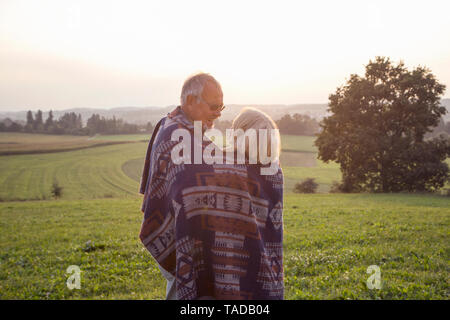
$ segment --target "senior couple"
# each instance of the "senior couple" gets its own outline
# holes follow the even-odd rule
[[[202,73],[189,77],[184,83],[181,94],[181,104],[157,124],[148,147],[141,183],[140,191],[144,196],[141,210],[144,214],[139,238],[157,263],[167,282],[166,299],[190,300],[199,299],[284,299],[282,251],[283,227],[282,213],[283,205],[283,177],[278,159],[280,147],[270,151],[273,161],[268,164],[250,160],[248,143],[245,148],[244,163],[237,161],[241,151],[232,144],[232,153],[225,151],[223,160],[210,164],[173,161],[172,154],[179,141],[172,141],[173,132],[178,129],[188,130],[191,134],[189,143],[192,160],[195,149],[204,151],[213,143],[204,135],[200,140],[194,136],[194,121],[202,121],[202,133],[213,127],[214,120],[220,117],[223,107],[223,95],[220,84],[209,74]],[[233,120],[233,129],[277,129],[274,121],[266,114],[256,109],[246,108]],[[276,170],[270,174],[261,174],[261,170],[276,163]],[[279,135],[277,130],[274,136],[279,147]],[[231,155],[235,161],[227,161]],[[181,153],[190,152],[184,148]],[[268,149],[274,144],[268,143]],[[262,142],[259,135],[257,141]]]

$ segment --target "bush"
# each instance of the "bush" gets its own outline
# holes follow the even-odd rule
[[[51,192],[54,198],[59,198],[63,195],[62,194],[63,187],[59,186],[58,182],[56,181],[54,181],[52,187]]]
[[[350,183],[346,183],[335,181],[333,181],[329,192],[332,193],[349,193],[353,192],[356,193],[361,192],[361,188],[357,187],[350,185]]]
[[[296,193],[315,193],[317,189],[318,185],[315,181],[315,179],[313,178],[308,178],[303,181],[303,182],[295,184],[294,191]]]
[[[333,181],[329,192],[332,193],[343,193],[344,191],[343,184],[337,181]]]

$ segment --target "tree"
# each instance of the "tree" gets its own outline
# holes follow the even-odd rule
[[[77,122],[77,128],[80,129],[82,128],[82,119],[81,114],[78,114],[76,124]]]
[[[20,132],[22,131],[22,127],[20,124],[13,121],[9,118],[5,118],[7,119],[3,119],[0,123],[0,131],[7,132]]]
[[[319,159],[326,161],[337,161],[340,165],[343,178],[342,185],[343,190],[356,192],[361,191],[386,192],[411,191],[432,191],[442,187],[448,176],[448,166],[444,161],[450,154],[450,141],[442,137],[425,141],[423,136],[439,123],[441,116],[446,113],[446,109],[440,105],[440,97],[445,90],[445,86],[439,83],[427,68],[419,67],[409,72],[402,61],[396,66],[386,57],[376,57],[375,61],[370,61],[366,67],[365,78],[352,74],[346,85],[338,88],[335,93],[329,96],[329,110],[332,114],[321,122],[322,131],[315,142],[319,150]]]
[[[85,127],[84,131],[90,135],[97,134],[97,133],[104,134],[122,134],[139,133],[139,126],[134,124],[130,124],[125,122],[121,119],[116,119],[114,115],[112,119],[106,119],[103,117],[100,118],[99,114],[93,114],[87,121],[86,129]]]
[[[319,126],[318,122],[314,119],[307,115],[298,114],[297,113],[292,116],[289,114],[284,115],[281,119],[277,120],[276,123],[279,129],[282,134],[302,135],[313,136],[319,132]]]
[[[78,116],[73,112],[69,112],[71,113],[65,113],[58,121],[58,125],[63,131],[62,133],[75,135],[83,133],[82,132],[82,121],[80,113]]]
[[[52,131],[54,125],[53,114],[52,110],[50,110],[49,113],[48,117],[44,125],[44,127],[45,131],[50,132]]]
[[[20,132],[22,131],[22,127],[19,123],[13,122],[12,122],[10,126],[7,129],[7,131],[14,132]]]
[[[87,121],[87,126],[89,134],[92,135],[100,132],[100,121],[101,123],[100,116],[97,114],[92,114],[92,115]]]
[[[27,113],[27,122],[25,126],[25,131],[28,132],[32,132],[34,127],[34,122],[33,115],[30,109]]]
[[[36,132],[42,132],[44,129],[43,119],[43,115],[41,110],[38,110],[35,116],[34,125],[33,127]]]

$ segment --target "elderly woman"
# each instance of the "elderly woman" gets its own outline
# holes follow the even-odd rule
[[[245,132],[253,130],[256,136],[257,153],[252,152],[251,138],[245,145],[245,159],[247,190],[250,201],[250,218],[255,219],[256,227],[252,236],[247,235],[246,241],[250,242],[251,251],[249,260],[253,260],[247,271],[247,282],[241,278],[239,289],[248,292],[252,292],[251,299],[284,299],[282,248],[283,234],[283,221],[282,217],[283,201],[283,175],[279,163],[279,158],[281,147],[280,135],[276,124],[266,113],[254,108],[247,107],[243,109],[237,117],[233,120],[232,127],[235,131],[241,129]],[[236,158],[238,158],[241,150],[235,148]],[[267,138],[267,145],[263,143]],[[268,150],[263,150],[265,145]],[[267,133],[266,137],[262,136]]]

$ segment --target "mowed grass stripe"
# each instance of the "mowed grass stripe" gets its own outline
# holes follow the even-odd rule
[[[27,189],[30,189],[32,186],[37,185],[36,192],[36,196],[37,194],[38,198],[41,193],[40,190],[42,186],[41,185],[42,178],[45,168],[40,169],[42,170],[33,170],[31,176],[31,177],[28,181]]]
[[[92,173],[97,175],[100,186],[95,191],[91,188],[90,192],[102,192],[101,196],[110,196],[129,195],[136,194],[136,192],[133,192],[134,182],[128,183],[130,179],[123,174],[121,169],[122,163],[111,162],[112,159],[107,159],[105,164],[108,164],[97,169],[97,171]],[[105,154],[101,154],[99,158],[94,158],[92,162],[101,161],[105,161],[101,159],[107,156]],[[87,168],[92,169],[91,165],[86,165],[79,172],[84,172]]]
[[[138,196],[138,183],[122,172],[122,165],[130,158],[145,157],[146,143],[130,143],[65,152],[48,154],[5,156],[0,157],[0,178],[3,182],[0,188],[0,198],[5,201],[12,200],[41,199],[45,197],[50,197],[51,186],[54,180],[58,181],[59,185],[63,187],[63,199],[88,199],[115,196]]]
[[[74,169],[75,170],[74,175],[76,178],[76,183],[80,185],[75,189],[78,193],[78,198],[85,198],[87,194],[95,194],[95,190],[93,189],[94,185],[90,181],[89,177],[94,173],[94,167],[87,163],[76,163]],[[95,174],[99,174],[96,171]]]
[[[137,159],[133,159],[126,162],[122,165],[122,171],[129,177],[135,181],[140,182],[141,177],[145,160],[145,158],[139,158]]]
[[[104,168],[104,176],[107,181],[112,185],[122,190],[126,193],[136,195],[138,191],[135,183],[131,178],[130,180],[122,170],[123,164],[121,162],[120,166],[116,166],[114,167],[114,171],[111,173],[106,171],[106,168]],[[127,177],[127,179],[124,179],[124,177]]]
[[[32,172],[33,171],[24,169],[14,173],[10,173],[6,183],[5,187],[8,186],[8,192],[12,195],[17,196],[12,199],[22,199],[21,195],[26,193],[28,187],[31,180]],[[36,199],[36,194],[33,187],[32,192],[29,196],[30,199]]]
[[[102,177],[105,182],[112,187],[113,190],[120,190],[127,194],[134,194],[134,195],[138,192],[134,191],[134,192],[130,191],[131,186],[127,186],[121,187],[124,185],[119,182],[123,180],[123,176],[121,168],[120,169],[120,173],[116,171],[118,169],[114,167],[115,171],[108,170],[105,168],[103,168],[101,174]],[[135,185],[134,183],[133,186]]]

